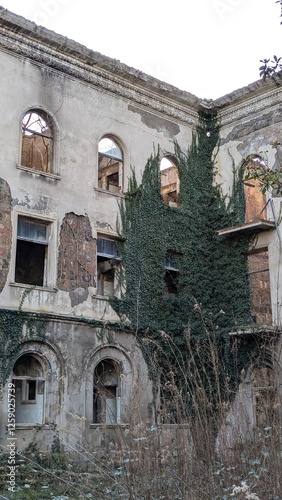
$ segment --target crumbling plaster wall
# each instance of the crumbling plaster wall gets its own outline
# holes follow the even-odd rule
[[[24,331],[24,342],[19,356],[25,354],[36,354],[40,356],[45,368],[44,418],[42,423],[35,425],[22,424],[17,426],[17,450],[24,450],[35,438],[39,449],[51,451],[57,433],[61,439],[61,445],[64,450],[70,450],[78,444],[83,445],[103,446],[106,432],[105,425],[93,424],[93,390],[94,370],[98,362],[104,359],[114,359],[121,365],[121,426],[148,420],[150,416],[149,404],[152,400],[152,386],[147,373],[147,368],[141,352],[132,334],[102,328],[92,327],[81,322],[69,321],[58,321],[54,320],[46,321],[44,338],[38,341],[35,332]],[[3,401],[2,423],[7,422],[7,395],[4,390]],[[117,440],[119,431],[113,425],[110,430],[111,440]],[[7,437],[4,424],[0,432],[4,447]],[[11,374],[9,382],[13,379]]]
[[[220,146],[217,158],[217,180],[221,185],[224,193],[228,194],[232,191],[233,175],[233,169],[238,170],[242,164],[242,160],[253,154],[257,154],[263,157],[270,168],[276,168],[280,164],[279,153],[272,146],[273,142],[280,141],[282,124],[281,102],[282,92],[278,89],[274,89],[271,93],[267,87],[264,94],[261,90],[257,95],[250,95],[238,102],[234,102],[219,111],[219,116],[221,121]],[[272,192],[266,192],[266,218],[278,224],[276,230],[260,233],[254,240],[252,246],[253,250],[267,249],[268,251],[273,321],[274,325],[281,326],[282,320],[281,312],[282,290],[279,277],[281,272],[281,249],[282,231],[280,220],[281,197],[274,196]]]
[[[3,306],[18,308],[24,287],[12,286],[14,279],[17,214],[48,219],[52,226],[52,256],[50,251],[49,289],[32,289],[24,303],[24,309],[58,313],[80,315],[110,320],[118,318],[105,299],[96,298],[95,255],[95,241],[99,230],[107,230],[109,236],[116,233],[116,222],[120,197],[98,189],[98,143],[102,136],[109,133],[118,139],[124,154],[123,190],[126,190],[131,166],[135,166],[138,178],[150,155],[159,144],[163,151],[173,153],[173,140],[178,140],[186,149],[191,141],[192,126],[186,123],[176,124],[176,118],[170,118],[150,108],[149,102],[146,110],[136,104],[139,89],[129,92],[127,99],[93,86],[79,78],[71,78],[63,72],[39,64],[26,57],[16,57],[11,53],[1,52],[1,62],[5,68],[5,74],[0,75],[2,92],[0,97],[2,116],[9,118],[9,128],[6,120],[1,120],[2,136],[9,147],[1,148],[1,176],[11,191],[12,203],[11,255],[9,271],[1,297]],[[54,120],[55,130],[54,157],[54,175],[46,176],[19,168],[20,160],[21,118],[29,108],[45,109]],[[89,222],[90,239],[93,243],[86,266],[90,266],[88,286],[63,281],[58,267],[61,263],[59,254],[66,214],[70,214]],[[10,80],[20,82],[20,93],[15,85],[9,85]],[[79,290],[74,296],[74,289]],[[83,249],[86,241],[81,243]]]

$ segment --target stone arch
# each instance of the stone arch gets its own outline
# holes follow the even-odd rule
[[[98,186],[99,188],[115,194],[119,194],[123,192],[124,188],[124,149],[123,144],[120,138],[114,134],[108,132],[101,137],[98,143]]]
[[[132,388],[134,377],[133,367],[130,358],[129,353],[122,347],[109,344],[104,344],[96,349],[92,354],[87,365],[86,382],[86,416],[89,421],[95,424],[113,424],[128,423],[129,419],[129,411],[132,394]]]
[[[16,417],[17,423],[26,425],[49,424],[57,422],[62,402],[63,386],[63,369],[62,358],[57,348],[50,343],[46,342],[39,342],[35,339],[23,343],[20,351],[14,363],[12,372],[7,383],[13,383],[16,387]],[[23,410],[17,413],[17,404]]]
[[[58,174],[56,167],[56,155],[57,133],[58,127],[51,113],[50,113],[43,107],[39,105],[30,107],[23,112],[21,119],[21,142],[19,164],[22,167],[34,170],[40,173],[47,174]]]

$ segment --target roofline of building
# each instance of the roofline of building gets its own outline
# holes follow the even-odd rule
[[[189,108],[197,115],[200,99],[187,91],[183,91],[174,86],[157,79],[143,72],[93,50],[89,49],[85,46],[45,28],[37,25],[35,23],[9,11],[0,6],[0,35],[17,39],[18,42],[31,41],[30,49],[34,45],[43,55],[43,47],[47,53],[52,53],[53,57],[60,54],[63,56],[66,65],[58,65],[57,69],[62,71],[67,72],[67,63],[72,59],[77,67],[83,67],[90,72],[106,79],[118,80],[124,84],[131,84],[135,87],[148,91],[153,96],[154,94],[173,103],[177,103],[181,107],[186,110]],[[29,58],[36,59],[36,51],[29,53]],[[9,50],[13,50],[12,46]]]
[[[176,107],[174,118],[195,125],[199,111],[210,112],[216,111],[223,116],[228,116],[232,110],[240,108],[242,104],[246,105],[246,101],[250,102],[278,88],[279,98],[280,98],[282,78],[277,76],[276,82],[270,79],[257,81],[217,99],[201,99],[194,95],[162,81],[130,66],[90,49],[83,45],[48,29],[37,25],[33,22],[11,12],[0,6],[0,45],[3,45],[3,38],[8,36],[15,39],[15,45],[6,48],[25,56],[47,65],[54,70],[58,70],[92,83],[87,77],[87,73],[97,76],[97,83],[102,87],[106,88],[105,81],[112,81],[112,86],[108,84],[108,91],[111,92],[114,84],[124,85],[130,95],[130,86],[138,88],[141,93],[148,92],[143,104],[142,99],[140,103],[145,105],[146,97],[150,98],[151,104],[154,98],[164,102],[169,106]],[[53,63],[49,60],[49,64],[44,59],[44,54],[54,57]],[[26,51],[19,47],[26,41]],[[166,113],[166,109],[159,106],[159,111]],[[185,119],[185,113],[191,116]],[[74,63],[71,68],[71,59]],[[54,63],[55,58],[59,64]]]

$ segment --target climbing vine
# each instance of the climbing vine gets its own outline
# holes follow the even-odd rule
[[[179,207],[172,207],[165,204],[161,195],[160,164],[160,150],[150,157],[144,171],[141,184],[137,183],[134,171],[129,182],[128,192],[120,206],[120,248],[126,289],[121,298],[112,302],[120,316],[130,322],[142,349],[153,379],[160,382],[161,390],[164,400],[171,400],[174,389],[181,395],[181,408],[178,412],[180,419],[186,411],[196,414],[199,409],[196,400],[196,394],[199,388],[205,393],[206,405],[202,406],[216,424],[220,401],[229,401],[234,397],[241,369],[247,365],[255,347],[245,342],[236,342],[236,347],[228,333],[238,327],[252,324],[250,309],[250,294],[247,264],[249,236],[220,237],[217,232],[221,228],[233,226],[244,221],[244,200],[241,171],[234,175],[233,194],[229,199],[223,195],[219,186],[215,184],[216,164],[213,155],[219,139],[219,125],[215,115],[202,113],[190,147],[186,154],[175,142],[175,154],[180,183]],[[165,259],[168,254],[173,261],[176,293],[167,293],[164,286],[165,268]],[[170,420],[177,419],[175,409],[170,411]]]
[[[44,338],[45,330],[45,322],[38,314],[29,314],[21,310],[22,302],[18,310],[12,310],[4,309],[0,310],[0,384],[4,385],[12,370],[16,359],[21,350],[23,343],[28,339],[40,341]]]
[[[22,310],[23,303],[24,299],[31,289],[31,288],[25,290],[22,296],[18,310],[0,309],[0,386],[5,384],[12,371],[16,360],[24,344],[30,342],[46,342],[46,326],[50,317],[48,314],[38,313],[34,313]],[[119,322],[109,324],[105,321],[82,318],[76,318],[76,321],[86,324],[90,327],[95,328],[98,338],[102,339],[106,338],[110,342],[112,331],[125,330],[124,326]]]

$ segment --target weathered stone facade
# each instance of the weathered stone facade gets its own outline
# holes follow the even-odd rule
[[[135,166],[137,181],[156,143],[167,157],[173,156],[175,139],[184,150],[189,145],[197,123],[199,109],[217,110],[221,123],[221,137],[218,155],[218,180],[224,193],[229,194],[233,181],[233,165],[239,165],[243,159],[262,150],[268,151],[268,165],[275,166],[279,160],[270,143],[279,140],[282,122],[281,105],[282,87],[260,81],[215,101],[201,101],[196,97],[83,47],[0,8],[0,38],[1,92],[0,230],[0,305],[2,309],[37,314],[44,323],[44,335],[23,328],[20,349],[8,380],[16,386],[17,447],[24,450],[30,442],[36,441],[41,449],[50,450],[58,432],[65,450],[74,442],[86,441],[95,447],[116,439],[118,429],[131,423],[154,420],[152,385],[144,358],[133,334],[119,327],[119,318],[111,306],[108,295],[119,295],[115,272],[119,263],[115,245],[117,237],[116,224],[119,202],[127,188],[131,165]],[[261,207],[263,213],[240,228],[227,228],[230,233],[255,227],[256,235],[250,272],[254,272],[254,316],[267,325],[266,332],[280,332],[282,295],[281,278],[280,198],[267,196]],[[281,397],[281,363],[280,342],[269,348],[269,359],[273,358]],[[7,383],[2,392],[1,439],[5,447],[8,408]],[[241,387],[228,421],[236,420],[241,403],[247,397],[244,385],[253,379],[249,372]],[[177,205],[179,186],[172,169],[173,185],[170,191],[164,183],[166,204]],[[246,406],[247,421],[241,427],[245,433],[256,424],[251,395]],[[104,396],[94,378],[103,378],[107,392]],[[103,183],[99,182],[99,163],[103,155]],[[27,158],[27,149],[31,145],[37,150]],[[101,139],[107,139],[106,149],[101,153]],[[28,124],[22,134],[22,122],[27,115]],[[270,223],[263,225],[261,219]]]

